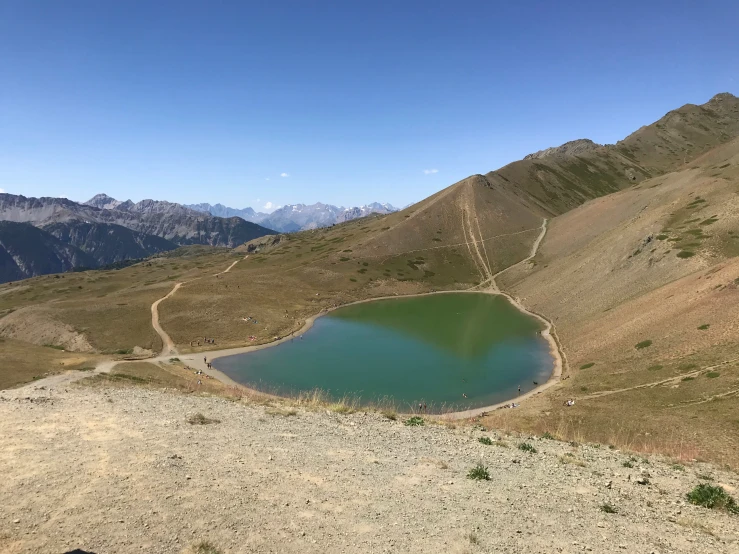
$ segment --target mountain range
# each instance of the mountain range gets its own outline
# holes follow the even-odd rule
[[[294,232],[329,226],[374,214],[386,214],[398,211],[398,209],[387,203],[379,203],[375,202],[364,206],[347,208],[328,204],[316,203],[311,205],[299,204],[285,205],[270,213],[257,212],[250,207],[239,209],[231,208],[220,204],[212,205],[207,203],[186,205],[187,208],[221,217],[239,217],[246,220],[283,233]]]
[[[62,198],[28,198],[18,195],[0,194],[0,273],[1,282],[83,267],[95,268],[128,260],[142,258],[184,245],[203,244],[214,246],[233,247],[260,236],[275,234],[272,230],[236,217],[222,218],[190,209],[178,204],[164,201],[145,200],[135,203],[129,201],[121,202],[103,194],[97,195],[86,203],[78,203]]]

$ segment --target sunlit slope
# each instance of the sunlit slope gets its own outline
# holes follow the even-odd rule
[[[729,94],[719,94],[703,105],[688,104],[670,112],[659,120],[638,130],[614,145],[598,145],[586,140],[577,141],[528,156],[485,175],[489,182],[506,187],[520,198],[521,202],[551,215],[559,215],[591,199],[619,191],[652,177],[683,168],[694,159],[739,136],[739,99]]]
[[[739,140],[735,139],[696,158],[685,169],[650,179],[630,189],[594,200],[553,220],[534,263],[519,265],[499,277],[499,283],[529,306],[550,318],[555,324],[569,362],[571,380],[517,416],[520,425],[546,424],[571,439],[577,434],[601,442],[640,447],[735,464],[739,438],[736,423],[739,388],[739,183]],[[575,398],[575,408],[562,407],[566,398]]]

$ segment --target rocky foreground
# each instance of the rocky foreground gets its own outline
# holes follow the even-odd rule
[[[0,390],[0,551],[10,553],[59,553],[77,549],[99,554],[136,552],[179,553],[200,541],[208,541],[222,553],[389,552],[457,553],[468,552],[739,552],[739,516],[690,505],[684,495],[704,478],[735,492],[739,477],[703,464],[679,466],[652,458],[647,460],[597,445],[574,446],[553,440],[506,436],[467,426],[450,429],[434,424],[412,427],[376,414],[355,413],[350,415],[272,407],[137,388],[99,388],[70,383],[56,388]],[[490,480],[469,480],[468,471],[481,461],[489,470]],[[221,422],[202,425],[186,421],[197,413]],[[526,441],[538,451],[532,454],[517,447]],[[493,438],[492,446],[478,442],[482,436]]]

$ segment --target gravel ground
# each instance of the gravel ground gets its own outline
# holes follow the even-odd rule
[[[529,438],[537,453],[524,452],[516,447],[524,440],[469,426],[448,429],[433,423],[413,428],[372,413],[341,414],[298,410],[295,415],[269,407],[141,388],[101,388],[69,384],[0,391],[0,551],[10,553],[61,553],[77,548],[98,554],[138,552],[179,553],[196,541],[208,540],[224,553],[507,552],[739,552],[739,517],[687,504],[684,496],[707,474],[733,492],[739,484],[738,476],[701,463],[682,468],[657,459],[633,461],[633,469],[622,466],[629,454],[593,445],[574,446],[553,440]],[[489,468],[490,480],[468,480],[467,471],[481,461]],[[186,418],[199,412],[221,423],[190,425]],[[505,444],[483,445],[476,439],[485,435]],[[601,511],[605,503],[619,510],[614,514]]]

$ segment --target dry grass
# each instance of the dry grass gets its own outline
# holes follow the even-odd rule
[[[0,338],[0,359],[2,359],[2,370],[0,370],[0,389],[11,388],[52,374],[70,370],[92,370],[101,358],[93,354],[64,352],[55,348],[34,345],[16,340]]]
[[[216,424],[220,423],[220,420],[207,417],[201,413],[197,413],[187,418],[187,422],[192,425],[203,425]]]
[[[714,537],[718,536],[713,529],[713,528],[706,524],[697,520],[690,518],[685,518],[681,517],[676,520],[676,523],[684,527],[697,530]]]

